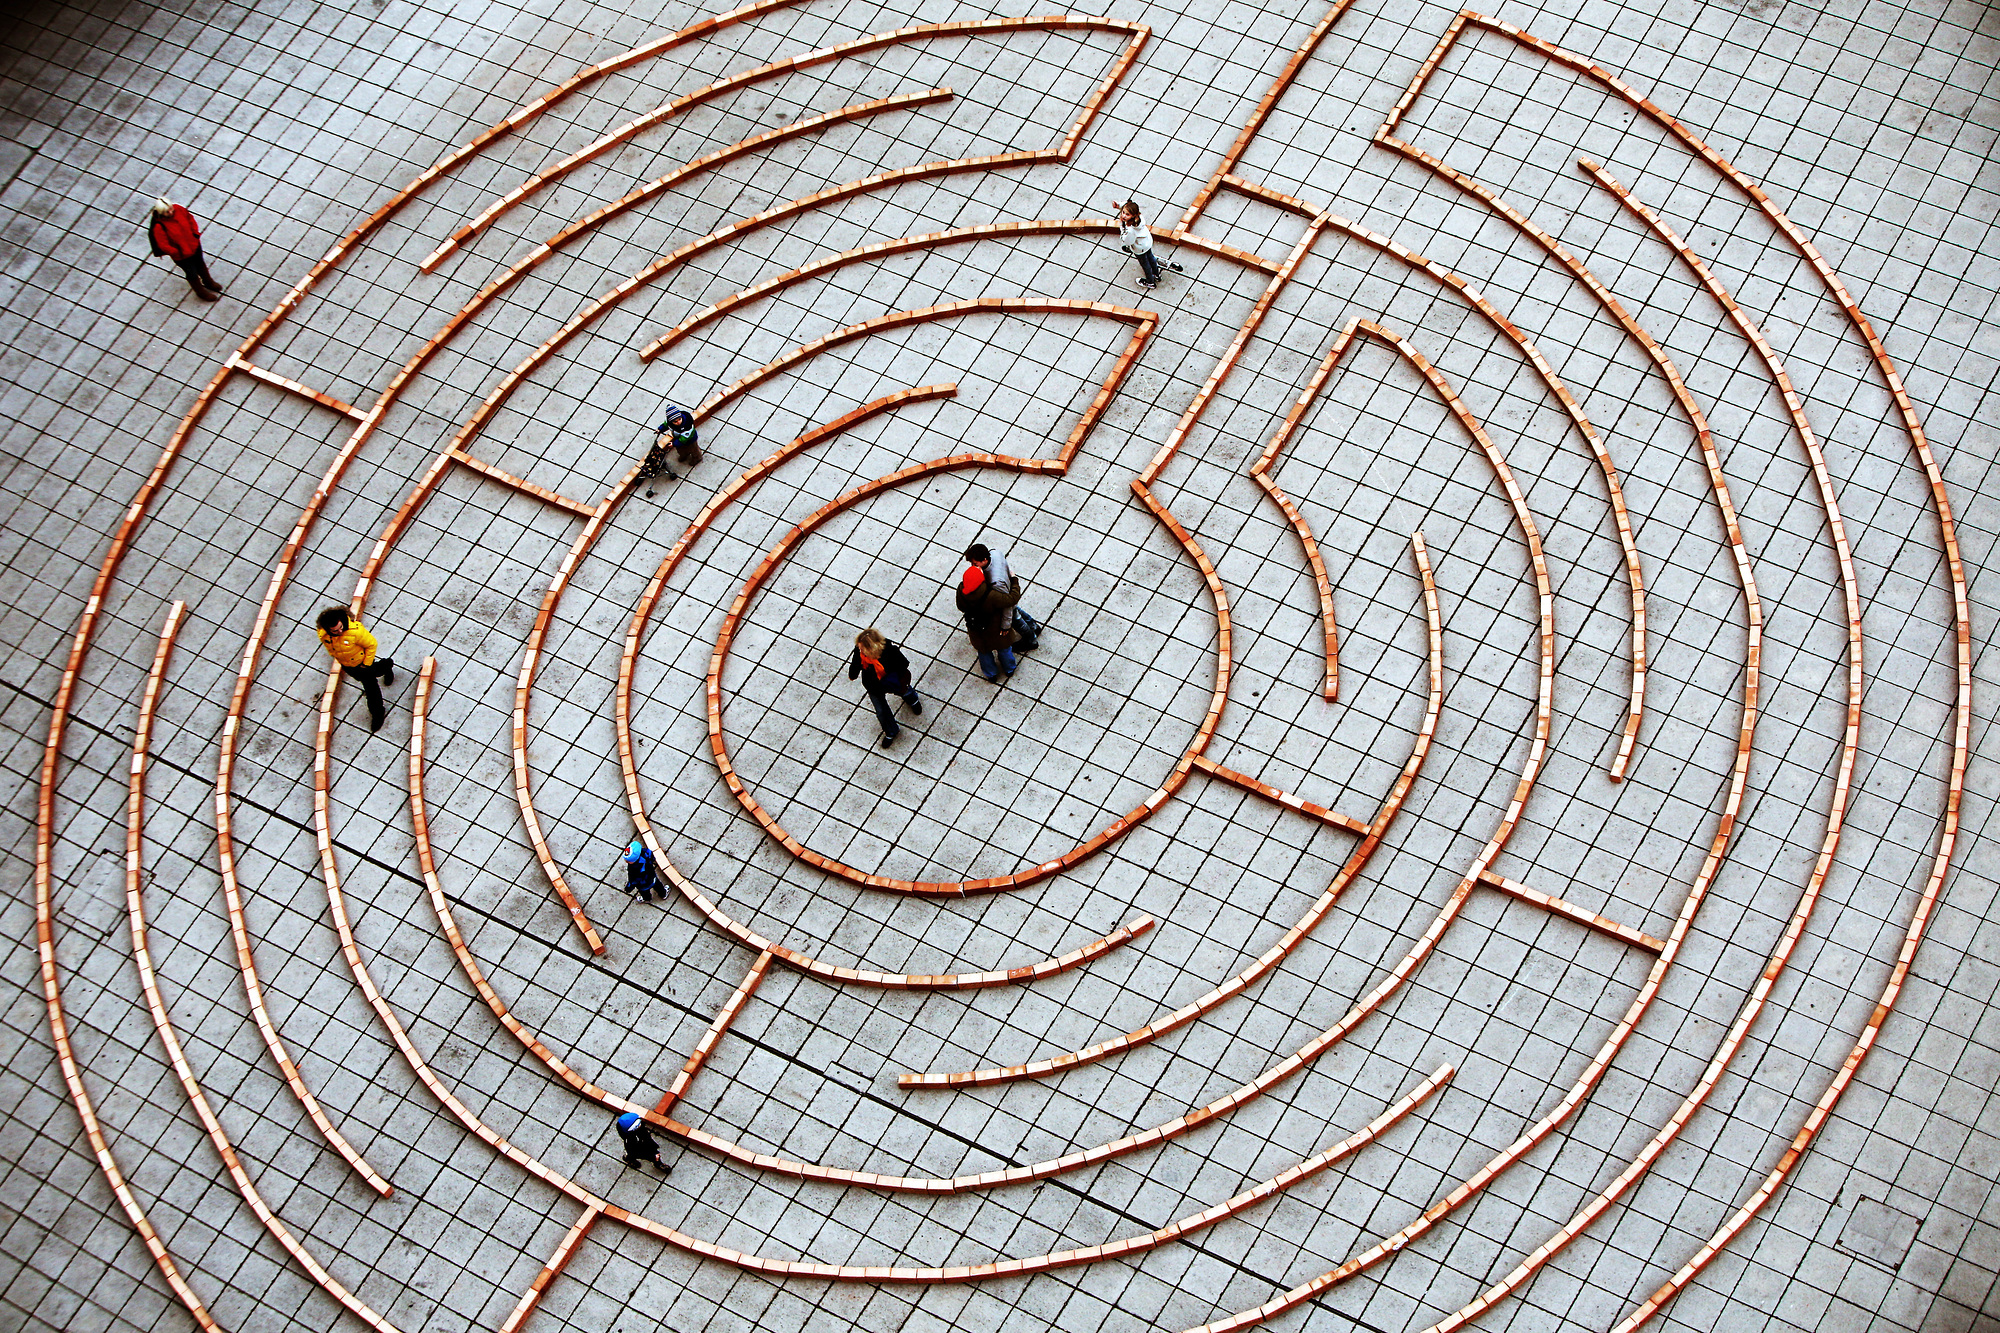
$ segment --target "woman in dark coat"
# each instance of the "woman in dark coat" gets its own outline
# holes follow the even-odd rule
[[[901,730],[887,702],[890,692],[900,695],[913,714],[922,714],[922,700],[914,688],[910,662],[899,646],[888,641],[878,629],[871,627],[859,633],[848,669],[848,678],[861,680],[875,708],[884,733],[881,745],[885,749],[891,746]]]
[[[957,608],[965,618],[969,639],[976,652],[980,669],[989,681],[997,684],[1016,670],[1017,662],[1012,646],[1020,637],[1012,627],[1014,608],[1020,597],[1018,580],[1010,580],[1008,588],[1002,588],[976,563],[965,571],[956,598]]]

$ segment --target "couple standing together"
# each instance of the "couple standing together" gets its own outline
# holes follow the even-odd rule
[[[997,685],[1017,670],[1015,647],[1027,652],[1036,646],[1041,625],[1017,606],[1021,595],[1020,580],[1008,570],[1005,554],[976,542],[964,552],[969,565],[961,577],[955,599],[983,675]],[[848,667],[848,679],[861,679],[883,728],[882,748],[889,748],[901,731],[887,701],[890,694],[900,695],[913,714],[922,714],[922,701],[914,687],[912,667],[906,654],[873,626],[859,633]]]

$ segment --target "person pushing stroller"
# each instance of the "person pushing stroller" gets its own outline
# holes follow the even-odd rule
[[[690,470],[703,461],[694,415],[688,408],[669,403],[664,418],[657,428],[654,442],[639,470],[637,480],[651,482],[663,473],[670,479],[679,480],[680,474],[675,472],[669,461],[669,449],[684,468]],[[646,493],[650,498],[656,492],[649,486]]]

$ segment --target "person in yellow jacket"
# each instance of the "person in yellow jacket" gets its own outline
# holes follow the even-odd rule
[[[377,661],[378,641],[361,622],[352,618],[344,607],[330,606],[321,612],[317,619],[318,636],[345,675],[361,683],[369,707],[371,732],[378,730],[387,716],[380,686],[394,686],[394,662],[387,658]]]

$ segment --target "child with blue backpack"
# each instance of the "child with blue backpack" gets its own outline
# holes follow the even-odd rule
[[[657,863],[650,849],[641,838],[633,838],[623,858],[627,876],[625,892],[642,902],[666,899],[665,891],[659,877]]]

